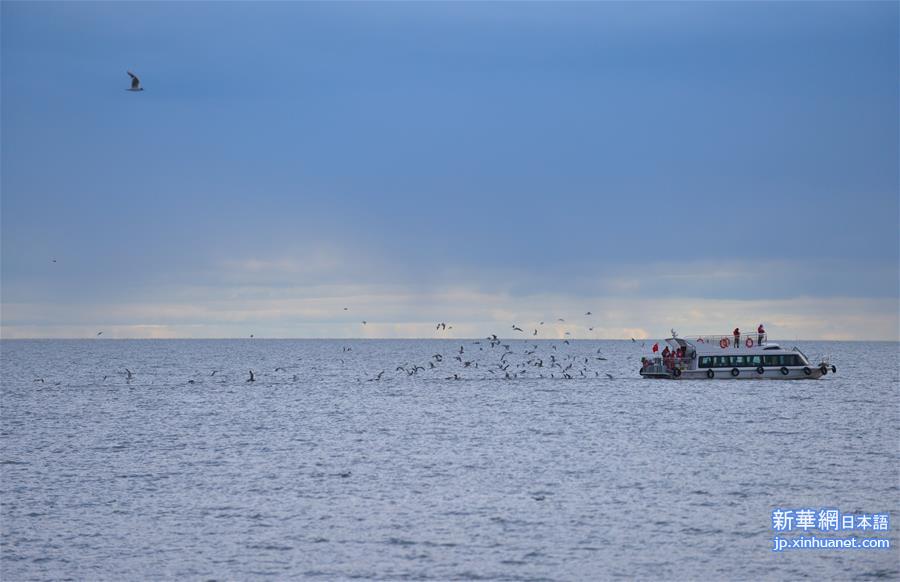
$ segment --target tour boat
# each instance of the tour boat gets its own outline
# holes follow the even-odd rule
[[[776,343],[768,340],[765,332],[736,335],[708,335],[680,337],[674,336],[665,340],[672,355],[667,357],[657,356],[642,359],[641,377],[650,378],[679,379],[753,379],[780,380],[817,379],[831,372],[836,374],[836,367],[825,360],[816,365],[812,364],[807,356],[797,347],[787,349]],[[679,357],[674,354],[679,350],[683,355]]]

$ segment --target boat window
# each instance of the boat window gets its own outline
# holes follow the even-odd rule
[[[739,366],[741,367],[745,365],[744,362],[745,358],[742,356],[733,356],[732,358],[733,362],[733,366]]]
[[[713,358],[711,357],[705,356],[707,357],[701,357],[699,360],[699,367],[703,368],[707,368],[711,367]]]
[[[760,365],[761,363],[761,356],[748,356],[746,357],[747,363],[748,365],[753,366],[755,367]]]

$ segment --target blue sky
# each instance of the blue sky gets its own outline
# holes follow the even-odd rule
[[[2,337],[84,337],[101,329],[115,337],[432,337],[435,321],[454,320],[454,334],[479,336],[523,323],[594,312],[593,320],[547,331],[595,338],[663,334],[671,327],[707,333],[764,322],[794,338],[898,339],[900,187],[898,183],[898,3],[776,3],[29,3],[2,2]],[[147,90],[130,94],[125,69],[139,73]]]

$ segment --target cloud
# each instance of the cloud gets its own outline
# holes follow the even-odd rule
[[[346,285],[306,289],[300,294],[293,290],[249,287],[227,289],[192,290],[190,294],[206,296],[206,300],[175,302],[131,302],[75,306],[20,303],[4,305],[2,337],[92,337],[102,328],[106,337],[245,337],[252,333],[257,337],[363,337],[378,338],[483,337],[493,333],[506,337],[531,338],[535,328],[539,338],[640,338],[666,336],[672,327],[683,334],[726,333],[734,327],[751,328],[764,321],[772,337],[811,339],[898,339],[897,300],[844,297],[743,300],[737,299],[605,297],[558,293],[514,296],[503,292],[490,293],[463,287],[417,292],[397,286]],[[440,320],[454,328],[445,332],[434,329]],[[513,323],[524,329],[524,333],[512,330]]]
[[[188,276],[91,298],[39,297],[24,301],[23,282],[12,300],[6,293],[0,316],[1,337],[92,337],[102,328],[106,337],[245,337],[252,333],[257,337],[482,337],[494,333],[508,337],[531,337],[536,328],[540,338],[644,338],[665,335],[673,327],[684,333],[720,333],[765,322],[771,333],[806,339],[897,339],[897,264],[859,261],[845,263],[778,260],[713,261],[709,260],[651,261],[642,264],[608,263],[601,268],[584,264],[557,272],[544,269],[430,266],[427,270],[389,260],[373,249],[352,252],[336,244],[320,244],[277,252],[220,257]],[[454,329],[438,333],[435,324],[445,321]],[[513,323],[527,332],[512,332]]]

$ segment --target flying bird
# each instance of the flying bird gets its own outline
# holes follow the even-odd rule
[[[140,80],[135,74],[128,70],[127,73],[131,78],[131,88],[126,90],[134,92],[145,90],[140,86]]]
[[[98,331],[100,332],[97,332],[96,336],[99,336],[103,334],[103,331]]]

